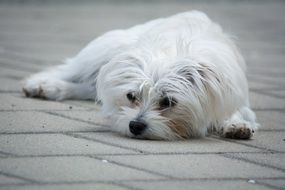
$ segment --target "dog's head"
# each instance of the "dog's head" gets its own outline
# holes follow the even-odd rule
[[[226,88],[221,80],[223,79],[215,70],[215,66],[189,59],[173,60],[154,63],[149,65],[150,59],[129,57],[120,57],[110,62],[101,68],[97,82],[98,98],[102,101],[103,107],[103,111],[110,116],[111,126],[113,130],[131,137],[147,139],[164,139],[169,140],[180,139],[204,135],[207,127],[216,118],[218,118],[217,114],[224,114],[224,107],[228,106],[228,109],[234,109],[227,105],[224,92]]]

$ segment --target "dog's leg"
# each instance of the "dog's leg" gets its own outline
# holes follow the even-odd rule
[[[71,68],[75,65],[71,65],[71,63],[66,63],[66,64],[58,66],[42,72],[33,75],[23,81],[23,91],[27,97],[35,97],[40,98],[60,101],[66,99],[94,99],[96,95],[95,88],[91,85],[87,85],[87,83],[82,82],[74,81],[76,74],[75,68]]]
[[[42,78],[32,77],[27,80],[26,80],[24,85],[23,87],[23,91],[27,97],[33,97],[52,100],[60,101],[66,99],[93,99],[93,101],[96,97],[96,94],[95,87],[82,83],[73,83],[66,81],[54,78]]]
[[[36,74],[31,76],[23,82],[23,91],[27,97],[38,97],[53,100],[76,99],[96,99],[96,79],[101,67],[105,64],[123,49],[122,46],[132,43],[132,41],[128,32],[118,30],[107,33],[93,41],[76,56],[68,61],[64,64]]]
[[[254,112],[248,107],[243,107],[236,112],[228,119],[224,121],[222,125],[218,128],[218,132],[222,137],[236,139],[250,139],[259,126],[259,125],[256,121],[256,117]]]

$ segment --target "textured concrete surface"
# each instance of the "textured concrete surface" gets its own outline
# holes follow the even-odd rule
[[[10,1],[0,1],[0,189],[20,190],[75,189],[85,190],[104,189],[210,189],[285,189],[285,45],[285,2],[279,1],[221,1],[215,2],[211,1],[195,2],[179,1],[175,3],[158,1],[136,2],[128,1],[112,3],[108,1],[104,3],[71,3],[67,0],[60,3],[44,1],[6,4]],[[213,136],[207,138],[175,142],[152,141],[128,139],[109,132],[99,111],[99,107],[92,102],[78,101],[53,102],[24,98],[20,91],[21,86],[19,82],[22,78],[50,66],[58,64],[66,58],[74,55],[90,41],[97,36],[111,29],[124,28],[158,17],[165,16],[192,9],[203,10],[215,21],[221,24],[228,33],[237,36],[237,42],[248,64],[248,76],[250,88],[250,100],[262,127],[251,140],[243,141],[224,139]]]

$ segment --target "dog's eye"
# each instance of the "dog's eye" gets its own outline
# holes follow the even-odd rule
[[[177,104],[177,100],[174,98],[169,97],[165,97],[163,98],[159,101],[159,105],[160,109],[163,109],[175,106]]]
[[[128,94],[126,95],[128,100],[132,102],[134,102],[136,100],[136,96],[135,96],[134,92],[128,92],[130,93],[126,93]]]

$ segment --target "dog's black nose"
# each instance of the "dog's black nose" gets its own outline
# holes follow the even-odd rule
[[[130,121],[129,125],[129,129],[131,133],[135,135],[139,135],[143,133],[143,132],[146,128],[147,126],[144,122],[136,120],[131,120],[133,121]]]

